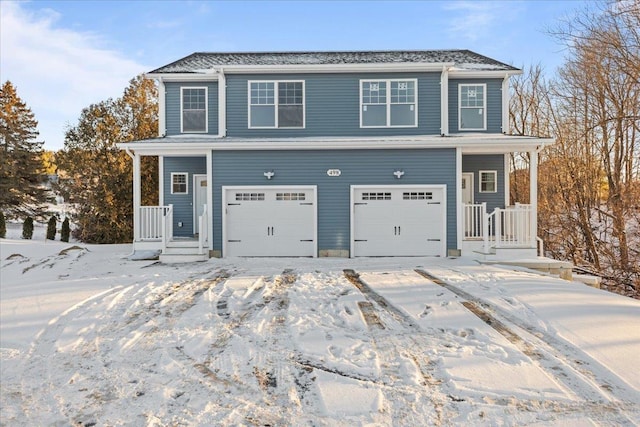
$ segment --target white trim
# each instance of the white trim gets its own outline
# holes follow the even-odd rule
[[[407,78],[405,79],[395,78],[393,79],[359,79],[359,106],[360,128],[366,129],[371,128],[418,128],[418,78]],[[386,85],[386,100],[385,104],[375,104],[378,105],[385,105],[386,109],[386,125],[379,125],[365,126],[363,123],[363,110],[364,106],[363,99],[363,84],[367,82],[384,82]],[[391,102],[391,82],[408,82],[410,81],[414,83],[414,103],[397,103],[395,104]],[[391,125],[391,105],[414,105],[414,125]]]
[[[163,79],[159,77],[158,82],[158,136],[162,137],[166,135],[166,88]]]
[[[546,138],[514,136],[508,136],[500,134],[483,134],[471,135],[466,135],[443,137],[439,136],[417,136],[362,138],[251,138],[236,140],[223,139],[212,136],[205,138],[200,142],[187,142],[181,141],[181,137],[167,137],[161,142],[143,142],[121,143],[116,145],[121,149],[135,150],[146,155],[188,156],[206,155],[209,150],[328,150],[355,149],[393,149],[462,148],[464,154],[502,154],[510,152],[527,152],[540,147],[554,144],[556,139]]]
[[[164,181],[164,156],[160,155],[158,157],[158,161],[159,189],[158,187],[159,195],[159,206],[164,206],[164,186],[165,188]]]
[[[140,218],[141,196],[141,158],[140,154],[136,152],[133,157],[133,177],[132,181],[133,191],[133,205],[134,213],[133,211],[134,223],[134,242],[140,238]]]
[[[531,237],[537,237],[538,217],[537,215],[538,211],[538,187],[537,183],[538,173],[538,151],[533,149],[530,153],[530,203],[532,211],[531,226]]]
[[[213,251],[213,214],[214,210],[213,195],[213,177],[212,158],[213,154],[211,150],[208,150],[206,156],[206,169],[208,189],[207,196],[207,205],[209,214],[208,235],[209,249]]]
[[[180,89],[180,132],[184,134],[208,134],[208,123],[209,119],[208,114],[209,110],[208,106],[209,102],[208,95],[208,86],[181,86]],[[184,113],[183,106],[184,108],[183,99],[183,94],[185,89],[204,89],[205,93],[205,131],[194,131],[184,132],[184,126],[183,121]]]
[[[470,78],[468,79],[485,78],[501,78],[505,76],[521,75],[524,71],[520,70],[473,70],[450,67],[449,70],[449,78],[461,79]]]
[[[440,256],[445,257],[447,249],[447,184],[410,184],[408,185],[350,185],[350,250],[349,257],[354,259],[355,237],[355,223],[354,219],[355,215],[354,203],[355,199],[355,190],[366,189],[421,189],[425,188],[443,190],[443,196],[442,210],[443,220],[443,227],[442,232],[443,238],[441,242],[441,251]]]
[[[510,206],[510,153],[504,153],[504,190],[505,202],[504,206]]]
[[[188,176],[189,176],[188,172],[171,172],[170,185],[171,194],[181,195],[185,195],[189,194],[189,181]],[[176,175],[184,175],[185,177],[185,185],[186,187],[185,192],[174,192],[174,176],[178,176]]]
[[[252,189],[261,190],[313,190],[313,201],[314,211],[313,226],[314,252],[313,257],[317,259],[318,253],[318,196],[317,185],[270,185],[266,186],[255,185],[251,186],[221,186],[222,195],[221,199],[222,203],[222,257],[227,258],[227,200],[226,193],[229,191],[248,190]]]
[[[462,156],[462,150],[458,147],[456,150],[456,165],[455,169],[456,177],[456,190],[455,194],[456,204],[456,249],[462,249],[462,246],[464,230],[462,206],[462,179],[463,175]],[[445,201],[446,199],[446,193],[445,195]]]
[[[443,67],[441,78],[440,86],[441,106],[440,104],[441,112],[441,135],[447,136],[449,133],[449,101],[448,97],[449,87],[449,74],[447,68]]]
[[[502,110],[501,127],[502,133],[506,134],[510,134],[509,113],[510,100],[509,79],[508,73],[504,78],[502,84]]]
[[[305,80],[248,80],[247,85],[247,108],[248,112],[247,117],[247,129],[306,129],[306,94],[305,96],[306,89]],[[302,83],[302,126],[290,127],[283,127],[279,126],[279,83]],[[251,103],[251,87],[252,83],[273,83],[274,87],[274,104],[256,104],[256,106],[263,105],[273,105],[274,109],[274,126],[251,126],[251,107],[253,106]],[[298,104],[290,104],[294,106]]]
[[[198,218],[197,211],[198,209],[196,197],[198,192],[197,183],[198,178],[207,178],[207,174],[192,174],[193,188],[192,202],[193,220],[193,234],[197,233],[196,232],[196,227],[198,224]],[[207,179],[207,185],[209,184]]]
[[[222,68],[219,72],[218,91],[218,135],[222,137],[226,137],[227,133],[227,119],[226,108],[227,110],[226,95],[227,91],[226,84],[226,77]]]
[[[481,193],[497,193],[498,191],[498,175],[496,170],[479,170],[478,173],[479,179],[479,183],[478,192]],[[493,175],[494,179],[494,190],[492,191],[482,190],[483,178],[482,180],[483,174],[489,174]]]
[[[487,83],[458,83],[458,132],[479,131],[483,131],[487,130]],[[461,106],[461,101],[462,87],[468,87],[471,86],[483,86],[483,106],[481,107],[483,110],[483,128],[462,128],[462,117],[461,111],[463,107]],[[469,107],[464,107],[466,109],[472,109]]]

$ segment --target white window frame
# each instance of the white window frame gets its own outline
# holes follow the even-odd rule
[[[248,129],[306,129],[306,88],[304,80],[249,80],[247,85],[248,119]],[[288,127],[281,127],[279,124],[279,113],[278,109],[279,105],[279,83],[302,83],[302,126]],[[274,104],[259,104],[262,105],[274,105],[274,126],[251,126],[251,109],[252,105],[251,100],[251,85],[254,83],[274,83]],[[289,104],[292,105],[299,105],[297,104]]]
[[[458,131],[483,131],[487,130],[487,83],[462,83],[458,85]],[[462,107],[462,87],[470,87],[472,86],[479,86],[483,87],[483,106],[481,107],[484,111],[483,116],[483,128],[462,128],[462,109],[474,109],[479,107]]]
[[[208,133],[208,103],[208,87],[204,86],[182,86],[180,89],[180,125],[181,133],[188,133],[190,134],[195,133],[200,134],[204,134]],[[204,89],[205,93],[205,131],[192,131],[184,132],[184,90],[186,89],[200,89],[200,90]]]
[[[360,98],[359,102],[360,128],[413,128],[418,127],[418,80],[415,78],[408,78],[404,79],[361,79],[359,85]],[[376,104],[378,105],[386,105],[386,125],[365,126],[363,123],[363,110],[364,106],[363,97],[363,89],[364,83],[369,83],[371,82],[385,82],[387,87],[386,92],[386,104]],[[415,91],[413,103],[391,103],[391,82],[413,82]],[[402,105],[401,104],[414,105],[414,125],[391,125],[391,105]]]
[[[177,194],[182,195],[189,194],[189,186],[188,173],[186,172],[172,172],[171,175],[171,183],[170,181],[171,189],[171,194]],[[178,192],[174,191],[174,177],[178,176],[180,175],[184,176],[185,191],[183,192]]]
[[[497,180],[498,174],[496,170],[481,170],[477,173],[479,173],[479,193],[497,193],[498,189],[498,182]],[[491,191],[483,189],[483,183],[489,182],[483,180],[483,175],[486,175],[493,175],[494,190]]]

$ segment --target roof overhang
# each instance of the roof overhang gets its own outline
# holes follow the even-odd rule
[[[463,154],[498,154],[536,151],[554,143],[556,139],[495,134],[475,135],[433,136],[361,138],[245,138],[187,137],[180,136],[117,144],[118,148],[135,152],[141,155],[167,155],[180,156],[201,155],[211,151],[262,151],[285,150],[336,150],[359,149],[419,149],[442,148],[460,148]]]

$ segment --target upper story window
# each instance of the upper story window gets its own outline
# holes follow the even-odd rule
[[[361,80],[361,94],[360,121],[361,127],[417,127],[417,80]]]
[[[480,183],[479,193],[497,193],[497,171],[479,171]]]
[[[459,84],[459,130],[486,130],[486,84]]]
[[[207,133],[208,129],[207,116],[207,87],[183,87],[181,90],[181,133]]]
[[[304,105],[304,81],[249,81],[249,128],[305,128]]]

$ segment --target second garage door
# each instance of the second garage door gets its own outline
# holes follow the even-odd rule
[[[446,186],[352,186],[352,256],[444,256],[446,251]]]
[[[270,187],[223,187],[224,201],[223,223],[224,235],[224,256],[295,256],[316,257],[316,188],[308,186],[302,187]]]

